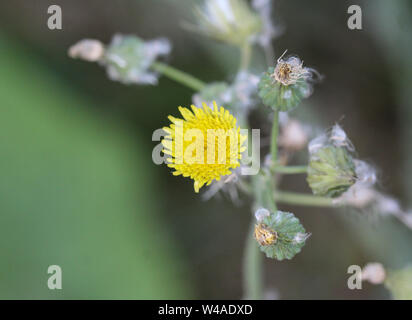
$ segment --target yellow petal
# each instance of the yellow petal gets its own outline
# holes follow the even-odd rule
[[[188,109],[186,108],[180,107],[178,108],[180,112],[185,120],[189,121],[194,118],[194,116],[192,112]]]

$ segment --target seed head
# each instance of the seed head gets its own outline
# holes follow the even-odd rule
[[[312,84],[314,81],[314,75],[320,76],[314,69],[303,67],[303,63],[298,57],[294,56],[284,59],[282,58],[286,52],[278,59],[275,67],[269,67],[267,71],[262,76],[259,83],[259,96],[261,97],[264,104],[278,111],[289,111],[298,105],[302,99],[310,96],[312,92]]]
[[[300,252],[306,241],[309,236],[297,218],[291,213],[279,211],[274,213],[264,208],[259,208],[255,213],[255,215],[257,222],[254,229],[254,237],[258,244],[261,251],[265,253],[267,257],[279,260],[290,259],[295,255]]]
[[[260,224],[255,225],[254,237],[261,246],[266,246],[271,245],[275,243],[277,239],[277,233],[266,225],[262,223],[258,223]]]

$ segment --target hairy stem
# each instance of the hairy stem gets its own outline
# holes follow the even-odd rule
[[[151,66],[152,69],[175,81],[196,91],[200,91],[204,88],[206,84],[202,81],[196,78],[191,75],[165,64],[161,62],[154,62]]]

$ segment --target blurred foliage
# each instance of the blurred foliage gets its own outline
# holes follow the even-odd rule
[[[390,270],[385,281],[385,285],[391,292],[394,299],[407,300],[412,300],[412,264],[401,269],[397,270]]]
[[[70,85],[58,79],[36,62],[36,57],[27,53],[26,47],[14,43],[4,35],[0,35],[0,135],[1,139],[0,160],[0,298],[63,298],[67,299],[100,298],[126,299],[139,298],[189,298],[190,294],[187,279],[183,277],[184,265],[178,254],[168,231],[158,216],[157,194],[152,182],[154,171],[149,158],[143,156],[151,154],[149,147],[139,136],[134,136],[122,121],[90,112],[86,107],[91,101],[71,90]],[[56,263],[62,268],[63,290],[49,290],[47,286],[47,267]]]
[[[370,16],[370,20],[373,26],[372,31],[377,42],[385,53],[385,57],[390,68],[388,75],[391,78],[394,85],[394,99],[399,106],[400,136],[400,140],[403,146],[401,168],[403,172],[403,183],[408,205],[412,205],[412,127],[410,124],[412,120],[412,104],[410,96],[410,90],[412,79],[412,64],[411,60],[412,50],[412,39],[411,35],[412,25],[412,2],[408,0],[387,1],[380,0],[373,3],[369,3],[367,8],[371,12]]]

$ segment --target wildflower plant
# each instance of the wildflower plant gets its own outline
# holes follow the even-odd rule
[[[254,0],[251,7],[246,0],[205,0],[202,6],[194,8],[197,24],[195,30],[205,36],[238,48],[240,53],[239,69],[232,81],[217,81],[206,83],[159,60],[170,53],[172,47],[167,39],[161,39],[147,41],[135,36],[116,35],[108,46],[92,39],[82,40],[69,49],[69,55],[74,58],[97,62],[106,68],[110,79],[127,84],[157,84],[158,76],[164,75],[193,90],[193,105],[189,108],[179,107],[180,117],[169,116],[170,124],[162,128],[165,134],[161,142],[163,154],[167,156],[166,163],[174,175],[191,179],[196,193],[204,189],[203,198],[209,199],[221,191],[228,192],[233,200],[239,199],[239,191],[253,199],[251,225],[245,252],[245,263],[243,273],[245,297],[255,299],[262,298],[262,257],[278,260],[291,259],[303,249],[310,235],[303,226],[304,216],[299,219],[293,213],[277,210],[280,203],[296,205],[336,207],[346,206],[358,209],[373,209],[395,217],[412,229],[412,214],[404,211],[396,200],[375,189],[376,175],[375,169],[364,161],[356,159],[355,148],[340,125],[336,125],[326,132],[312,139],[308,144],[308,163],[296,166],[288,165],[289,155],[303,148],[309,139],[303,123],[289,117],[287,112],[299,106],[304,98],[308,98],[313,92],[314,85],[321,77],[316,70],[305,66],[302,60],[294,55],[286,56],[286,50],[280,57],[270,56],[271,64],[266,71],[258,75],[249,70],[254,45],[260,45],[267,53],[273,52],[270,41],[281,32],[270,21],[270,0]],[[260,152],[260,146],[253,145],[241,129],[250,129],[249,113],[252,108],[260,108],[272,113],[272,127],[270,137],[270,152],[262,158],[266,159],[256,174],[247,176],[242,173],[245,165],[242,161],[248,153],[246,149],[249,145]],[[314,194],[304,194],[280,190],[279,185],[280,176],[299,173],[306,176],[306,181]],[[387,284],[390,288],[397,281],[393,277]]]

